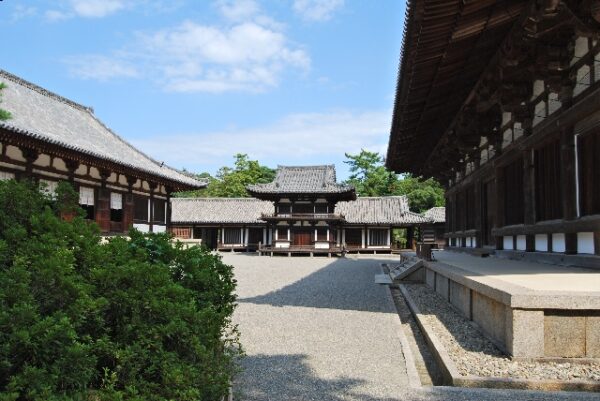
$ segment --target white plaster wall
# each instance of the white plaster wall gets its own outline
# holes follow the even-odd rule
[[[511,236],[504,236],[503,239],[503,249],[506,250],[513,250],[513,237]]]
[[[577,234],[577,252],[580,254],[595,254],[594,237],[594,232],[581,232]]]
[[[23,156],[21,149],[17,147],[10,145],[8,145],[6,151],[6,155],[11,159],[20,161],[25,162],[26,160]]]
[[[524,235],[519,235],[517,236],[516,245],[517,245],[516,248],[518,250],[522,250],[522,251],[526,250],[526,236]]]
[[[547,252],[548,250],[548,239],[546,234],[536,234],[535,237],[535,251]]]
[[[275,247],[278,248],[288,248],[290,247],[290,243],[287,241],[276,241],[275,243]]]
[[[147,233],[150,231],[150,226],[147,224],[133,224],[133,227],[140,231],[140,232]]]
[[[553,233],[552,236],[552,251],[555,252],[560,253],[565,252],[565,234],[561,233]]]
[[[329,247],[329,243],[327,242],[315,242],[315,248],[318,249],[328,249]]]
[[[153,232],[156,233],[162,233],[166,232],[166,226],[162,225],[155,225],[157,224],[153,225]]]
[[[80,175],[86,175],[88,170],[88,167],[85,165],[81,164],[75,171],[75,174]],[[64,160],[63,163],[64,165]],[[65,168],[66,170],[66,165]]]
[[[49,155],[45,154],[40,154],[39,156],[34,163],[34,165],[43,167],[47,167],[50,166],[51,160]]]

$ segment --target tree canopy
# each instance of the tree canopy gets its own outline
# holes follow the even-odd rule
[[[409,174],[397,175],[385,167],[383,157],[377,152],[371,152],[363,149],[360,153],[356,155],[345,153],[347,159],[344,163],[348,164],[351,174],[346,183],[353,185],[359,196],[381,196],[404,195],[408,198],[411,210],[417,212],[423,212],[435,206],[444,206],[444,191],[440,184],[432,178],[424,180],[419,177],[414,177]]]
[[[214,177],[205,172],[194,176],[197,178],[208,182],[208,187],[199,190],[179,193],[178,196],[214,197],[250,197],[245,188],[249,185],[270,182],[275,178],[275,170],[261,164],[256,160],[250,160],[248,155],[239,153],[234,156],[234,167],[224,166],[219,169]]]
[[[7,120],[11,118],[11,113],[5,110],[0,108],[0,121],[5,120]],[[6,86],[5,84],[0,82],[0,104],[1,102],[1,90],[7,87]]]

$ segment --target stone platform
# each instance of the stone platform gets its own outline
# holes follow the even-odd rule
[[[508,354],[515,358],[532,359],[546,358],[550,359],[559,358],[593,359],[600,358],[600,271],[591,269],[558,266],[488,257],[484,258],[448,251],[435,252],[436,261],[425,262],[425,283],[445,298],[463,314],[478,325],[486,335]]]

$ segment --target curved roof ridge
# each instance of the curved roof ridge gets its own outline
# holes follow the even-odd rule
[[[8,80],[18,84],[26,87],[32,90],[37,92],[42,95],[59,101],[74,108],[84,111],[91,112],[89,113],[93,114],[93,107],[83,105],[65,97],[57,94],[31,82],[0,68],[0,77],[6,78]]]

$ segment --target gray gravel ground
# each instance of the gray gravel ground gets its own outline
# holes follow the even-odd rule
[[[600,363],[582,364],[567,363],[514,361],[506,356],[489,340],[471,326],[468,320],[458,313],[441,297],[435,292],[423,284],[411,284],[405,286],[422,314],[421,318],[427,322],[441,342],[461,375],[465,376],[469,375],[491,377],[502,377],[547,380],[581,380],[600,381]]]
[[[234,316],[241,332],[241,339],[247,354],[242,363],[243,372],[234,384],[235,400],[258,401],[316,400],[320,401],[449,400],[583,400],[600,399],[594,394],[578,394],[460,389],[439,387],[414,389],[409,387],[398,333],[400,323],[387,287],[374,284],[373,276],[380,272],[379,263],[391,260],[381,256],[342,259],[283,257],[263,257],[235,254],[224,254],[224,261],[235,266],[235,274],[238,281],[239,305]]]

